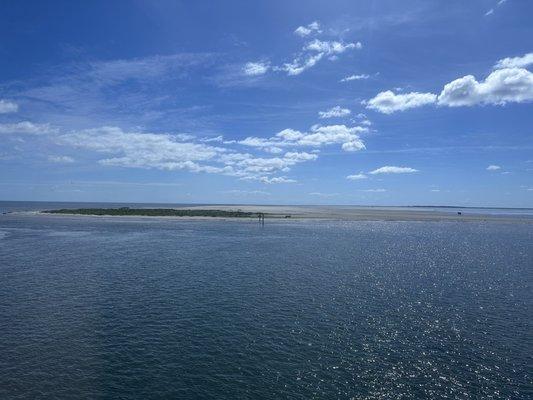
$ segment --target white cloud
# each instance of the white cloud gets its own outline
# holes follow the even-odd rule
[[[244,196],[252,195],[253,196],[257,195],[262,196],[269,196],[272,194],[270,193],[265,191],[255,190],[240,190],[236,189],[234,190],[230,190],[222,191],[221,193],[233,195]]]
[[[55,139],[58,144],[82,148],[104,154],[110,155],[99,161],[100,165],[133,168],[152,168],[166,170],[186,170],[192,172],[201,172],[219,174],[260,181],[264,183],[289,183],[294,181],[288,178],[272,176],[272,174],[289,171],[296,164],[315,160],[318,156],[312,153],[300,152],[286,152],[283,156],[273,157],[256,157],[247,153],[238,153],[226,148],[216,147],[202,143],[182,142],[177,135],[161,133],[126,132],[116,127],[103,127],[95,129],[89,129],[62,135]]]
[[[0,100],[0,114],[13,113],[18,111],[18,105],[15,103],[10,101],[4,100]]]
[[[265,62],[248,62],[244,65],[243,69],[243,73],[248,76],[257,76],[265,74],[270,68],[270,64]]]
[[[338,117],[343,117],[347,116],[351,114],[351,110],[344,108],[339,107],[341,106],[336,106],[326,111],[321,111],[317,114],[319,114],[319,118],[324,119]]]
[[[331,125],[325,126],[315,125],[307,132],[302,132],[291,129],[286,129],[281,131],[271,138],[248,137],[238,143],[247,146],[260,148],[275,147],[318,147],[335,144],[340,144],[345,151],[358,151],[366,148],[359,136],[360,133],[368,132],[368,128],[359,126],[351,127],[347,127],[344,125]]]
[[[0,134],[23,134],[40,135],[56,133],[57,129],[52,127],[48,124],[44,124],[34,123],[27,121],[15,123],[10,123],[0,124]]]
[[[474,76],[470,75],[457,79],[445,85],[443,90],[438,98],[439,105],[444,105],[452,107],[463,106],[470,106],[480,104],[486,104],[501,105],[511,102],[524,102],[533,100],[533,74],[527,70],[522,68],[505,68],[493,71],[484,81],[478,82]]]
[[[244,74],[250,76],[256,76],[265,74],[268,70],[285,72],[290,76],[295,76],[313,67],[326,56],[331,60],[337,59],[339,55],[351,49],[361,49],[363,46],[361,42],[349,43],[345,43],[333,40],[329,41],[314,39],[304,45],[301,51],[292,57],[292,61],[283,62],[280,66],[272,66],[268,63],[260,62],[248,62],[243,69]],[[318,34],[322,33],[319,23],[316,21],[306,26],[299,26],[294,32],[297,36],[306,37],[312,34]]]
[[[350,49],[361,49],[363,45],[359,42],[355,43],[344,43],[336,41],[323,41],[316,39],[304,45],[303,52],[296,57],[291,62],[285,63],[280,67],[273,68],[276,70],[281,70],[292,76],[301,74],[304,71],[316,65],[324,56],[328,56],[332,59],[335,59],[337,55],[341,54]]]
[[[363,45],[359,42],[355,43],[349,43],[345,44],[341,42],[335,41],[323,41],[316,39],[307,44],[304,49],[306,50],[313,51],[327,55],[331,55],[344,53],[347,49],[361,49]]]
[[[387,191],[388,190],[381,188],[377,188],[379,189],[364,189],[360,190],[363,192],[376,193],[382,193]]]
[[[267,177],[261,177],[259,180],[263,183],[267,184],[271,184],[290,183],[296,183],[297,181],[293,179],[291,179],[284,177],[271,177],[273,178]]]
[[[409,173],[413,173],[418,172],[418,170],[408,167],[388,166],[384,166],[369,172],[369,173],[373,175],[380,174],[396,174]]]
[[[380,93],[373,98],[365,102],[366,108],[375,110],[385,114],[390,114],[397,111],[403,111],[412,108],[414,108],[429,104],[435,103],[437,96],[431,93],[425,93],[413,92],[405,94],[396,94],[389,90]]]
[[[485,169],[488,171],[496,171],[501,169],[501,167],[497,165],[490,165]]]
[[[317,53],[319,54],[305,57],[307,58],[298,57],[291,62],[283,64],[283,66],[278,68],[287,72],[287,74],[292,76],[301,74],[304,71],[314,66],[321,60],[324,55],[323,53]]]
[[[509,58],[505,58],[498,61],[494,68],[496,69],[509,68],[524,68],[533,65],[533,53],[528,53],[523,56]]]
[[[222,135],[219,135],[215,137],[208,137],[199,139],[200,141],[205,143],[214,142],[224,142],[224,139]]]
[[[179,169],[196,169],[194,162],[209,160],[225,150],[202,144],[183,142],[169,134],[162,134],[131,132],[126,132],[116,127],[103,127],[95,129],[89,129],[63,135],[58,138],[58,143],[110,154],[114,154],[118,156],[101,160],[101,164],[128,167],[155,168],[172,170]]]
[[[415,92],[404,94],[395,94],[391,91],[381,92],[373,98],[362,103],[368,108],[387,114],[429,104],[436,103],[441,106],[455,107],[481,105],[504,105],[508,103],[519,103],[533,101],[533,73],[523,68],[517,67],[528,65],[533,62],[533,53],[529,53],[521,57],[501,59],[496,65],[497,69],[493,71],[482,81],[477,81],[473,75],[467,75],[446,84],[438,96],[432,93],[421,93]]]
[[[494,8],[491,8],[483,15],[488,16],[494,14],[495,10]],[[496,2],[496,7],[499,7],[503,5],[508,0],[500,0]]]
[[[50,162],[57,163],[72,163],[75,161],[72,157],[68,156],[49,156],[48,159]]]
[[[363,173],[359,173],[359,174],[348,175],[346,178],[346,179],[351,180],[361,180],[369,178],[364,174]]]
[[[347,82],[355,80],[360,80],[369,79],[370,77],[370,75],[366,74],[361,74],[355,75],[356,74],[345,77],[339,81],[342,82]]]
[[[320,29],[320,25],[318,21],[314,21],[306,26],[299,26],[299,27],[295,29],[294,33],[299,36],[304,37],[308,36],[314,33],[323,33]]]
[[[316,192],[312,192],[308,194],[311,196],[315,196],[324,198],[328,198],[335,197],[341,195],[338,193],[328,193]]]

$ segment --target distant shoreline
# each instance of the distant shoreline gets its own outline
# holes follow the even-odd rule
[[[93,209],[68,209],[27,212],[21,212],[24,214],[79,217],[142,218],[154,218],[198,220],[257,220],[260,214],[264,215],[266,221],[271,220],[325,220],[348,221],[452,221],[489,222],[533,223],[533,217],[525,215],[503,215],[476,213],[469,213],[466,209],[461,212],[453,211],[448,212],[444,211],[422,210],[414,208],[407,210],[401,210],[377,208],[363,208],[351,207],[337,208],[333,207],[279,206],[252,206],[248,205],[236,206],[205,206],[198,206],[155,209],[129,209],[125,208]]]

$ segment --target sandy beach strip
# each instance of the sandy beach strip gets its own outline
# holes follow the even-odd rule
[[[327,220],[350,221],[480,221],[533,223],[533,217],[524,215],[486,214],[477,212],[469,214],[468,209],[456,209],[452,208],[448,211],[420,209],[416,208],[410,209],[399,209],[383,207],[370,207],[340,206],[336,207],[320,206],[293,206],[253,205],[203,205],[187,207],[172,207],[178,210],[208,210],[239,211],[255,213],[265,213],[266,220]],[[64,214],[50,214],[38,211],[26,211],[12,214],[38,215],[56,217],[127,218],[159,218],[179,220],[258,220],[254,217],[221,217],[199,216],[122,216],[100,215]]]

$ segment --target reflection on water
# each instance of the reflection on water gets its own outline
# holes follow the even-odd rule
[[[363,399],[392,398],[476,398],[531,399],[531,323],[533,247],[533,225],[493,223],[270,221],[263,228],[251,221],[204,221],[20,216],[13,214],[0,216],[0,272],[2,278],[0,298],[0,398],[220,398]]]

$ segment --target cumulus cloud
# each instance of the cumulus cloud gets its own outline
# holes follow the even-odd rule
[[[520,57],[501,59],[496,65],[497,69],[491,72],[483,81],[479,81],[472,75],[467,75],[447,83],[438,96],[432,93],[421,93],[415,92],[404,94],[396,94],[389,90],[380,93],[370,100],[363,102],[367,108],[388,114],[435,103],[441,106],[455,107],[481,105],[504,105],[508,103],[519,103],[533,101],[533,73],[520,66],[530,65],[533,61],[532,52]]]
[[[18,106],[16,103],[6,100],[1,99],[3,100],[0,100],[0,114],[13,113],[18,111]]]
[[[358,151],[366,148],[359,135],[361,133],[368,132],[368,128],[358,126],[352,127],[348,127],[344,125],[329,125],[327,126],[315,125],[307,132],[303,132],[291,129],[286,129],[279,132],[273,137],[269,138],[248,137],[238,143],[247,146],[262,148],[273,147],[314,147],[316,148],[328,145],[340,144],[343,150],[348,151]]]
[[[310,35],[314,33],[323,33],[320,29],[320,25],[318,21],[314,21],[306,26],[299,26],[299,27],[295,29],[294,33],[299,36],[301,37],[305,37]]]
[[[533,53],[528,53],[523,56],[514,57],[510,58],[506,58],[499,60],[495,66],[495,69],[510,68],[524,68],[533,65]]]
[[[0,124],[0,134],[21,134],[40,135],[56,133],[57,129],[48,124],[44,124],[34,123],[27,121],[23,121],[21,122]]]
[[[116,127],[103,127],[94,129],[89,129],[60,136],[57,140],[60,144],[64,144],[110,154],[116,154],[120,156],[103,159],[100,164],[130,167],[148,167],[171,170],[178,169],[194,169],[193,162],[209,160],[225,150],[216,147],[200,144],[183,142],[178,138],[168,134],[162,134],[131,132],[125,132],[121,129]]]
[[[317,114],[319,114],[319,118],[323,119],[339,117],[345,117],[351,114],[351,110],[344,108],[339,107],[341,106],[336,106],[326,111],[321,111]]]
[[[127,132],[117,127],[103,127],[99,128],[83,130],[62,135],[55,139],[58,144],[71,146],[109,155],[98,162],[102,165],[119,167],[170,170],[186,170],[192,172],[202,172],[232,176],[242,179],[256,180],[265,183],[291,183],[292,179],[282,176],[271,176],[281,172],[286,173],[296,164],[315,160],[318,156],[313,153],[290,151],[280,156],[274,157],[258,157],[248,153],[239,153],[227,148],[214,146],[203,143],[189,142],[184,142],[180,136],[164,133]]]
[[[453,81],[445,85],[443,90],[438,98],[439,105],[444,105],[452,107],[463,106],[470,106],[480,104],[486,104],[501,105],[511,102],[524,102],[533,100],[533,74],[527,70],[522,68],[506,68],[493,71],[484,81],[478,82],[471,74]]]
[[[364,103],[368,109],[372,109],[385,114],[390,114],[399,111],[403,111],[408,109],[420,107],[424,105],[436,103],[437,95],[430,93],[424,93],[414,92],[403,94],[396,94],[389,90],[387,91],[381,92],[371,99],[365,102]]]
[[[488,171],[497,171],[501,169],[501,167],[497,165],[490,165],[485,169]]]
[[[49,156],[48,159],[50,162],[57,163],[72,163],[75,161],[74,158],[73,158],[69,156]]]
[[[366,74],[356,74],[345,77],[339,81],[341,82],[347,82],[355,80],[360,80],[369,79],[370,77],[370,75]]]
[[[265,74],[270,68],[270,64],[266,62],[249,62],[244,65],[243,69],[243,73],[248,76],[257,76]]]
[[[346,179],[351,180],[361,180],[369,178],[365,174],[361,173],[358,173],[360,174],[355,174],[346,176]]]
[[[413,168],[408,167],[388,166],[384,166],[369,172],[369,173],[373,175],[380,174],[394,174],[413,173],[418,172],[418,170]]]

